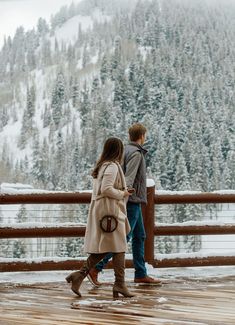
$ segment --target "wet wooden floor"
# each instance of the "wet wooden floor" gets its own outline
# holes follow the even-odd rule
[[[181,279],[166,281],[162,287],[150,286],[143,286],[132,283],[129,284],[129,288],[136,296],[130,299],[123,299],[113,300],[111,292],[112,288],[112,284],[105,284],[98,288],[92,288],[89,282],[85,281],[81,289],[83,296],[82,298],[78,298],[70,291],[68,283],[56,283],[29,285],[24,285],[0,284],[0,325],[6,325],[21,324],[54,325],[63,324],[67,325],[78,324],[98,324],[102,325],[109,324],[182,324],[212,324],[216,325],[235,324],[235,277],[227,277],[208,280],[197,280]]]

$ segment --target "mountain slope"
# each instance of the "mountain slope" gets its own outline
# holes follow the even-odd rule
[[[234,70],[233,66],[235,51],[234,31],[235,5],[229,1],[215,4],[208,0],[205,7],[202,2],[190,3],[186,0],[176,1],[134,1],[130,3],[104,0],[100,1],[85,1],[76,6],[64,7],[52,18],[51,27],[41,18],[35,30],[25,31],[19,28],[14,38],[6,41],[0,54],[0,103],[0,144],[2,181],[24,181],[48,189],[76,189],[91,186],[90,171],[101,150],[104,139],[112,134],[127,140],[127,129],[130,124],[137,121],[144,123],[149,129],[147,146],[149,153],[147,162],[153,176],[164,189],[179,190],[189,189],[205,191],[235,187],[234,144]]]

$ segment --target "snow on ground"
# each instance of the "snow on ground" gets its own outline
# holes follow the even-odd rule
[[[225,220],[221,221],[213,220],[193,221],[187,221],[178,223],[174,223],[170,224],[172,226],[178,226],[176,227],[183,226],[203,226],[207,225],[214,226],[223,226],[232,222],[232,219],[228,219],[227,221]],[[170,223],[157,223],[159,222],[155,223],[155,226],[169,226],[169,224]]]
[[[60,192],[64,193],[66,191],[53,191],[37,189],[34,189],[32,185],[19,183],[0,183],[0,194],[27,194],[46,193],[60,193]],[[154,181],[151,179],[147,179],[147,187],[150,187],[154,185]],[[84,191],[80,191],[80,193],[92,193],[92,190],[82,190]],[[66,192],[69,193],[73,193],[71,192]]]
[[[44,223],[40,222],[35,222],[13,223],[12,220],[8,223],[1,223],[1,227],[3,228],[20,229],[25,228],[29,229],[40,228],[52,228],[71,227],[79,227],[86,226],[86,224],[84,223],[75,223],[70,222],[56,223],[52,223],[48,222]]]
[[[55,32],[55,38],[59,43],[63,41],[64,42],[74,44],[76,41],[78,37],[79,25],[82,31],[86,31],[90,28],[91,30],[93,27],[94,21],[96,21],[100,23],[111,20],[111,16],[103,15],[100,10],[96,9],[91,15],[92,16],[87,16],[77,15],[73,17],[66,22],[65,22],[61,28],[57,28]]]
[[[82,30],[84,31],[90,28],[92,28],[93,24],[92,17],[90,16],[85,16],[77,15],[65,22],[61,28],[57,28],[55,32],[55,38],[60,42],[64,41],[65,42],[74,44],[77,39],[78,35],[79,25],[80,25]]]
[[[187,278],[197,280],[203,279],[204,280],[208,280],[212,278],[221,278],[229,276],[235,276],[235,266],[228,266],[194,267],[161,268],[161,269],[154,268],[150,265],[146,265],[150,276],[154,276],[163,279],[168,280],[176,280],[182,278]],[[65,282],[65,277],[72,271],[66,270],[68,271],[52,271],[30,272],[8,272],[0,273],[0,283],[23,284],[44,283],[61,282]],[[105,282],[110,281],[111,283],[114,279],[113,272],[112,268],[104,271],[100,274],[99,280]],[[133,281],[134,275],[134,269],[126,269],[125,273],[126,275],[126,281]],[[89,281],[86,278],[85,281]]]
[[[205,192],[197,191],[192,191],[188,190],[184,191],[179,191],[161,190],[157,190],[154,192],[158,195],[188,195],[201,194]],[[235,194],[235,190],[216,190],[218,191],[213,191],[209,193],[215,194],[219,194],[223,195],[230,194]]]
[[[153,179],[147,179],[146,181],[146,185],[147,187],[151,187],[155,186],[155,183]]]
[[[19,194],[37,194],[46,193],[50,194],[61,193],[66,193],[64,192],[66,191],[54,191],[38,189],[34,189],[33,186],[29,185],[30,184],[14,183],[1,183],[0,186],[0,194],[14,194],[12,195]],[[66,192],[67,193],[74,193],[72,192]],[[88,191],[83,191],[86,192]]]
[[[178,253],[160,254],[156,254],[155,257],[158,260],[173,259],[180,258],[178,259],[191,258],[204,258],[216,256],[235,256],[235,250],[232,249],[232,248],[225,250],[227,249],[221,248],[218,250],[211,250],[211,248],[207,249],[209,250],[204,250],[204,249],[197,252],[189,253]],[[221,242],[218,243],[221,245]]]

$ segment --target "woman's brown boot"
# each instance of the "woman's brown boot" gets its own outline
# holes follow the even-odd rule
[[[113,297],[118,299],[119,293],[126,297],[130,298],[134,296],[134,295],[129,292],[125,284],[124,278],[125,274],[125,253],[114,253],[113,256],[113,265],[114,269],[115,281],[113,288]]]
[[[81,292],[80,294],[79,289],[84,279],[87,275],[88,274],[90,269],[94,267],[107,253],[103,254],[91,254],[83,266],[80,270],[72,273],[66,277],[66,281],[69,283],[72,282],[71,289],[72,291],[80,297],[81,297]]]
[[[80,297],[81,297],[81,295],[79,291],[80,286],[84,279],[87,275],[89,271],[89,268],[85,264],[80,270],[72,273],[66,277],[66,280],[68,283],[72,282],[71,289],[72,291]]]

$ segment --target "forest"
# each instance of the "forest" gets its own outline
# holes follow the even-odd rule
[[[105,138],[115,135],[128,142],[128,127],[135,122],[142,122],[148,129],[146,141],[148,177],[154,179],[158,189],[177,191],[192,190],[207,191],[235,189],[235,91],[235,2],[227,0],[223,1],[202,0],[196,1],[178,0],[126,1],[102,0],[88,0],[63,7],[48,22],[41,17],[34,29],[25,31],[22,26],[18,28],[13,38],[6,37],[0,55],[0,180],[6,182],[18,182],[31,184],[37,189],[75,191],[90,189],[92,184],[91,171],[99,155]],[[166,217],[164,211],[159,221],[170,222],[183,222],[191,219],[201,220],[205,208],[182,206],[168,209]],[[74,22],[75,39],[61,40],[60,33],[70,23]],[[92,26],[85,28],[75,19],[79,16],[92,17]],[[196,238],[190,241],[189,248],[195,250],[201,242]],[[173,243],[168,248],[162,247],[163,251],[171,251]]]

